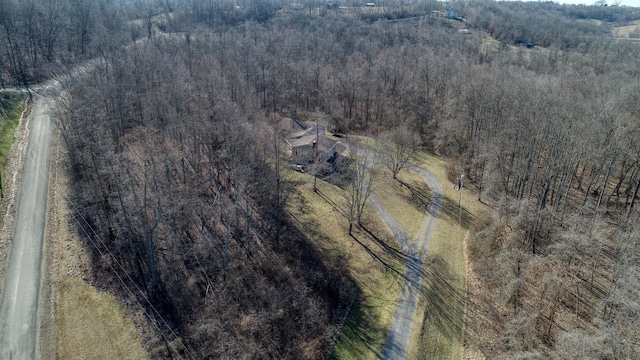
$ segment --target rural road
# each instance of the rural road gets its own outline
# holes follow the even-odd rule
[[[0,311],[0,359],[20,360],[25,359],[35,359],[37,355],[37,341],[39,324],[38,313],[39,292],[40,288],[44,237],[45,239],[51,135],[51,113],[54,109],[54,95],[35,95],[35,101],[28,127],[28,142],[25,154],[20,187],[16,195],[16,204],[15,227],[12,239],[11,249],[7,259],[5,281],[1,296]],[[42,93],[57,93],[58,87],[55,83],[43,89]]]
[[[409,337],[415,313],[420,285],[422,268],[427,253],[427,249],[433,232],[441,204],[442,194],[441,186],[437,178],[429,171],[414,164],[409,164],[409,168],[415,171],[425,179],[431,189],[432,195],[423,219],[422,225],[415,240],[411,242],[408,235],[396,220],[375,196],[371,196],[370,202],[401,245],[402,250],[410,259],[406,265],[405,279],[400,298],[396,306],[393,322],[382,353],[382,359],[405,359],[409,341]]]

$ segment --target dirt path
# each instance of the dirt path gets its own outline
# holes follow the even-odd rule
[[[423,219],[422,225],[415,240],[411,243],[407,234],[397,221],[375,196],[371,196],[371,203],[380,216],[390,229],[400,244],[404,253],[411,259],[406,265],[405,279],[400,298],[396,307],[392,325],[383,350],[382,359],[404,359],[406,356],[410,333],[416,309],[422,269],[441,204],[442,194],[441,186],[437,178],[429,171],[411,163],[409,167],[423,177],[431,189],[432,195]]]

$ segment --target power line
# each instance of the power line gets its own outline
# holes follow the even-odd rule
[[[173,330],[162,316],[153,305],[148,298],[131,277],[118,260],[108,248],[99,235],[87,221],[81,213],[75,203],[64,195],[62,195],[65,201],[70,203],[86,225],[97,238],[102,246],[105,248],[109,255],[118,266],[125,274],[127,278],[131,281],[136,289],[142,296],[147,303],[151,308],[155,314],[169,330],[176,340],[177,339],[191,359],[195,359],[195,358],[186,346]],[[134,293],[125,282],[113,266],[109,261],[105,261],[119,280],[140,306],[145,314],[153,323],[167,343],[171,344],[158,325],[147,311]],[[91,243],[105,260],[107,260],[106,256],[86,230],[78,220],[77,217],[71,214]],[[174,349],[172,350],[182,359],[184,358]]]
[[[195,360],[195,358],[179,336],[175,332],[154,306],[142,290],[131,277],[122,265],[106,245],[99,235],[82,214],[76,204],[64,194],[60,194],[64,200],[71,204],[82,220],[95,236],[113,260],[123,272],[153,311],[153,312],[170,332],[174,338],[178,341],[190,358]],[[172,347],[172,345],[152,316],[147,311],[142,303],[131,289],[125,282],[113,266],[111,262],[106,261],[109,267],[126,289],[140,306],[145,314],[153,323],[158,330],[165,341]],[[107,260],[107,257],[104,253],[98,246],[77,218],[69,210],[69,213],[78,224],[91,243],[100,254],[103,259]],[[42,176],[46,176],[43,169],[38,166],[38,171]],[[182,359],[184,359],[174,347],[173,351]],[[33,154],[25,154],[32,159],[34,159]]]

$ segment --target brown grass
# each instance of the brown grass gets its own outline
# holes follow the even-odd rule
[[[617,37],[629,37],[630,34],[639,29],[640,29],[640,20],[635,20],[629,25],[613,27],[612,29],[612,33]]]
[[[62,359],[81,359],[85,360],[94,359],[146,359],[147,355],[145,350],[141,345],[132,322],[128,317],[123,307],[111,295],[99,292],[91,286],[78,279],[71,278],[61,282],[57,288],[56,304],[57,328],[57,358]]]
[[[21,171],[24,155],[23,149],[27,139],[27,117],[31,107],[24,107],[24,97],[21,103],[19,99],[10,99],[0,99],[0,137],[5,148],[0,151],[0,170],[3,194],[0,204],[0,293],[4,284],[5,266],[13,233],[15,211],[13,211],[15,203],[16,189]]]
[[[92,271],[90,256],[77,233],[71,216],[67,196],[69,179],[65,171],[66,154],[58,138],[54,138],[54,146],[52,150],[52,179],[51,184],[55,184],[50,191],[48,223],[48,240],[46,248],[47,286],[44,287],[44,297],[47,305],[44,312],[41,338],[43,359],[147,359],[148,355],[142,344],[134,324],[122,305],[113,296],[98,291],[90,284]]]

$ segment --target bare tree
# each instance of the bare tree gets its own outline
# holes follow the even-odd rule
[[[397,175],[402,169],[406,167],[407,163],[420,147],[421,143],[420,136],[416,133],[411,131],[404,126],[401,126],[383,135],[383,139],[385,142],[385,154],[384,154],[386,166],[391,170],[394,179],[397,179]]]
[[[366,203],[372,191],[373,185],[376,179],[377,172],[376,170],[377,160],[374,153],[368,149],[358,148],[351,146],[353,156],[350,168],[350,180],[345,189],[345,197],[349,203],[348,207],[349,225],[349,233],[351,236],[354,223],[360,224]]]

